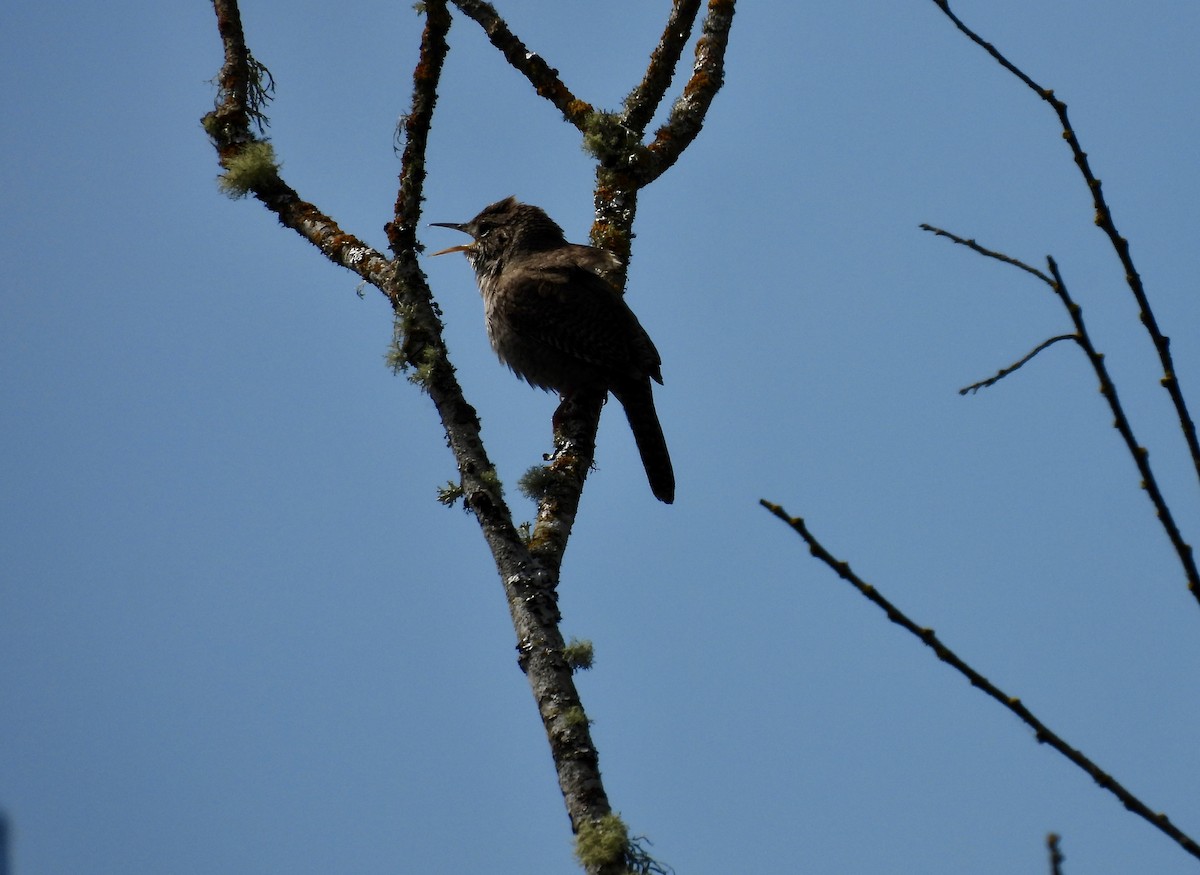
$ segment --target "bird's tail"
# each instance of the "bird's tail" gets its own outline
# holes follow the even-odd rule
[[[611,391],[623,406],[638,448],[652,492],[661,501],[668,504],[673,502],[675,491],[675,480],[673,468],[666,443],[654,404],[650,381],[646,379],[640,383],[633,383]]]

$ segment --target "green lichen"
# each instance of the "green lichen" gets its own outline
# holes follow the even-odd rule
[[[595,821],[586,821],[581,824],[575,839],[575,855],[586,870],[593,871],[625,862],[630,845],[627,827],[618,814],[610,813]]]
[[[556,479],[556,475],[548,466],[536,465],[529,468],[518,481],[518,488],[522,495],[534,502],[540,501],[553,485]]]
[[[566,644],[563,651],[564,659],[573,672],[588,670],[593,667],[594,649],[592,642],[587,640],[582,640],[572,637],[570,641]]]
[[[448,507],[452,506],[463,496],[464,491],[461,485],[449,480],[445,485],[437,488],[437,500],[442,504]]]
[[[250,193],[260,191],[278,179],[279,165],[270,142],[263,140],[256,140],[246,144],[235,154],[224,161],[225,172],[218,178],[218,185],[222,192],[231,198],[236,199],[243,197]]]

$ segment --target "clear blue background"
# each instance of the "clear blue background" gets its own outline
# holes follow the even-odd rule
[[[1200,540],[1200,495],[1137,313],[1049,108],[956,32],[930,2],[745,3],[736,14],[726,83],[695,146],[642,196],[628,298],[662,351],[666,384],[656,396],[680,480],[675,507],[652,500],[625,423],[610,408],[563,573],[564,632],[594,641],[597,667],[579,678],[613,805],[677,872],[1045,872],[1044,834],[1062,833],[1068,873],[1195,872],[1198,866],[837,580],[757,500],[778,500],[887,595],[1154,807],[1200,836],[1200,615],[1080,353],[1064,344],[975,398],[955,394],[1070,325],[1046,287],[917,229],[930,221],[1035,263],[1054,253],[1085,312],[1188,539]],[[569,828],[494,570],[472,518],[433,499],[455,470],[429,400],[383,365],[392,324],[382,296],[328,263],[254,202],[223,199],[199,117],[211,107],[221,50],[208,3],[50,3],[0,10],[3,304],[0,313],[0,803],[13,822],[13,870],[20,875],[97,874],[574,872]],[[959,1],[958,13],[1068,103],[1173,347],[1182,384],[1200,415],[1198,4],[1083,0]],[[279,83],[270,129],[288,181],[353,232],[382,249],[397,184],[392,129],[408,103],[420,19],[406,3],[307,4],[245,0],[247,38]],[[579,241],[591,226],[591,166],[575,133],[508,68],[472,22],[456,18],[429,159],[427,221],[458,221],[509,193],[543,206]],[[514,482],[548,447],[553,398],[526,388],[494,361],[469,269],[460,257],[427,261],[457,368],[520,518],[532,515]],[[504,1],[510,24],[584,100],[614,108],[640,76],[668,3]],[[431,247],[461,242],[448,231],[426,230]]]

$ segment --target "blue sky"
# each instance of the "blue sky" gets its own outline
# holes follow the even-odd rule
[[[928,221],[1033,262],[1055,255],[1109,364],[1187,539],[1200,541],[1200,500],[1151,351],[1050,109],[958,34],[928,0],[854,3],[743,3],[735,21],[726,82],[693,149],[642,195],[628,296],[665,360],[658,405],[680,483],[672,508],[651,498],[624,420],[609,409],[562,578],[564,633],[593,640],[597,667],[580,678],[612,804],[677,872],[1044,872],[1044,834],[1062,833],[1068,873],[1195,872],[1195,861],[1137,819],[833,577],[756,500],[778,500],[884,593],[1193,837],[1200,766],[1200,616],[1080,354],[1061,344],[1000,385],[967,399],[955,394],[1070,325],[1044,286],[917,230]],[[574,872],[569,831],[535,706],[516,663],[502,591],[473,519],[433,500],[454,469],[429,400],[383,365],[392,325],[385,303],[249,202],[223,199],[199,117],[210,108],[221,51],[207,2],[7,5],[0,12],[5,283],[0,314],[0,805],[12,820],[14,873]],[[1065,100],[1141,271],[1194,409],[1200,404],[1197,93],[1200,8],[1191,3],[960,2],[955,10]],[[354,233],[383,248],[398,169],[390,138],[407,101],[419,21],[407,2],[316,6],[246,0],[247,38],[279,85],[270,130],[288,182]],[[579,241],[591,225],[591,167],[575,133],[506,66],[471,22],[457,19],[431,144],[426,219],[458,222],[509,193],[544,207]],[[427,262],[455,364],[519,517],[532,515],[514,483],[548,449],[552,398],[522,385],[493,359],[468,266],[449,257]],[[636,81],[659,32],[666,2],[540,3],[500,2],[512,26],[583,99],[612,108]],[[461,242],[429,228],[431,247]]]

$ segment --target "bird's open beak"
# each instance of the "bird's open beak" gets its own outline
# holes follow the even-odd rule
[[[467,252],[471,251],[474,245],[474,240],[470,243],[454,246],[447,248],[431,254],[430,257],[434,257],[455,252]],[[460,223],[430,223],[432,227],[444,227],[463,232],[468,233]]]
[[[430,254],[430,257],[434,257],[455,252],[468,252],[473,249],[474,243],[453,246]]]

